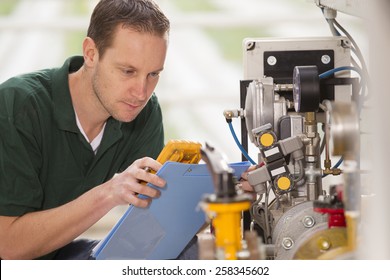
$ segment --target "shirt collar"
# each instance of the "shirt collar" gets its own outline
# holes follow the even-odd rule
[[[74,132],[78,132],[78,127],[77,129],[75,114],[72,103],[69,86],[68,77],[69,73],[77,71],[84,63],[83,57],[79,56],[75,56],[67,59],[61,68],[56,69],[53,74],[52,87],[52,98],[54,105],[54,117],[60,129],[69,131]]]

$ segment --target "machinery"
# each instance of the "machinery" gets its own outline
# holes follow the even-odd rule
[[[201,149],[202,158],[207,164],[210,172],[212,176],[215,189],[215,194],[207,195],[202,202],[202,207],[211,221],[215,237],[215,244],[211,235],[205,235],[199,240],[200,252],[200,259],[225,259],[229,260],[246,259],[258,259],[264,256],[263,248],[259,246],[262,242],[254,232],[246,231],[243,240],[241,226],[241,215],[242,211],[248,210],[251,204],[251,195],[237,192],[235,179],[233,176],[233,170],[228,166],[227,162],[219,152],[213,147],[206,145],[206,147]]]
[[[205,211],[214,214],[215,223],[216,251],[210,258],[219,259],[239,259],[244,257],[242,244],[235,240],[233,248],[227,233],[234,231],[235,237],[241,229],[241,236],[256,233],[260,240],[252,238],[252,245],[259,253],[256,257],[267,259],[335,259],[352,258],[356,248],[361,209],[360,130],[360,119],[368,81],[367,69],[363,58],[354,40],[335,20],[337,11],[321,4],[318,0],[317,5],[321,8],[334,36],[330,37],[285,39],[261,38],[249,38],[243,41],[244,78],[240,83],[240,108],[223,112],[244,159],[251,161],[254,166],[248,173],[248,181],[257,195],[250,205],[240,194],[234,191],[233,180],[222,183],[232,191],[228,196],[219,195],[207,200]],[[212,168],[219,161],[209,155],[206,160],[216,177],[229,174],[228,170]],[[241,119],[241,144],[235,134],[231,122],[236,118]],[[257,149],[258,158],[254,160],[249,156],[248,138]],[[323,183],[331,176],[342,176],[337,184]],[[226,218],[226,209],[235,209],[235,218]],[[237,214],[244,210],[243,226],[237,222]],[[249,242],[243,237],[243,245]],[[239,201],[242,207],[235,207]]]

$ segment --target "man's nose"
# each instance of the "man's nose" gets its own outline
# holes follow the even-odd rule
[[[139,101],[143,101],[147,99],[147,79],[143,77],[138,77],[140,78],[137,78],[136,82],[133,88],[133,95],[137,97]]]

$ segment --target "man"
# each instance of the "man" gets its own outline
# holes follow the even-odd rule
[[[161,110],[157,98],[153,93],[164,65],[168,45],[169,21],[152,0],[101,0],[93,11],[87,35],[83,42],[83,57],[70,57],[61,68],[45,70],[12,78],[0,86],[0,259],[66,258],[88,258],[90,251],[96,243],[72,243],[72,241],[94,224],[114,207],[119,205],[132,204],[137,207],[146,207],[152,199],[140,199],[136,194],[143,194],[151,198],[159,197],[159,192],[141,182],[148,182],[160,187],[165,186],[165,181],[144,169],[149,168],[157,171],[162,165],[154,160],[164,146]],[[79,251],[75,256],[73,250]]]

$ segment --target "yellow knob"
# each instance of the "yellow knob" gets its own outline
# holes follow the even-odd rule
[[[261,135],[259,141],[261,145],[265,147],[269,147],[273,144],[275,139],[274,136],[270,133],[265,133]]]
[[[291,182],[289,178],[284,176],[283,176],[277,179],[277,187],[282,190],[288,190],[290,188],[291,184]]]

